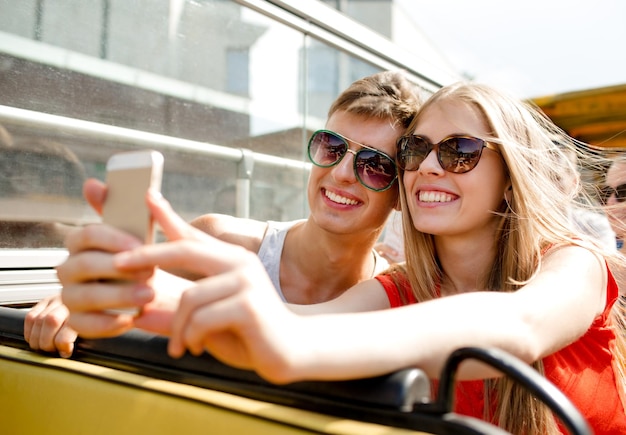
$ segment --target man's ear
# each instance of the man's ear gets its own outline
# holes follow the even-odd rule
[[[400,195],[398,195],[394,207],[393,207],[395,211],[401,211],[401,204]]]

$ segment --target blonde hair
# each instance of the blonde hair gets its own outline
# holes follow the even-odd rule
[[[465,104],[482,115],[491,134],[483,139],[497,145],[501,153],[512,188],[509,200],[504,198],[499,210],[493,211],[500,219],[496,236],[497,240],[494,265],[482,279],[483,288],[491,291],[510,292],[515,291],[528,282],[538,273],[545,250],[573,244],[583,246],[603,255],[609,261],[619,261],[619,257],[613,252],[604,249],[590,236],[580,233],[569,216],[574,208],[593,208],[595,203],[591,197],[587,202],[579,199],[586,194],[575,163],[567,154],[567,150],[573,150],[579,158],[588,157],[591,164],[598,165],[598,157],[581,151],[581,144],[577,144],[540,112],[530,105],[487,86],[474,83],[459,83],[441,89],[425,102],[408,128],[408,133],[413,132],[420,120],[420,114],[443,101],[449,100]],[[521,387],[508,379],[502,378],[494,381],[485,381],[485,420],[496,422],[511,433],[559,433],[557,425],[550,412]],[[402,208],[406,258],[405,266],[398,266],[401,273],[406,275],[418,302],[437,298],[437,288],[443,277],[436,254],[432,235],[417,231],[413,226],[400,173],[400,196]],[[491,392],[497,395],[497,408],[494,415],[490,415]],[[616,326],[619,308],[616,303],[612,313]],[[538,361],[532,365],[543,374],[543,363]],[[622,343],[618,348],[624,351],[624,334],[617,333]],[[573,182],[563,184],[564,177]]]

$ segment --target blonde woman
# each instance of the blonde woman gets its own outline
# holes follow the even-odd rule
[[[204,235],[185,224],[161,197],[152,194],[147,201],[171,242],[103,256],[112,238],[122,235],[105,226],[69,238],[72,255],[58,271],[64,285],[63,299],[71,311],[70,323],[84,336],[104,336],[134,326],[170,335],[169,353],[176,358],[188,350],[197,355],[205,350],[233,366],[253,369],[272,382],[289,382],[307,379],[348,379],[374,375],[416,365],[436,379],[446,358],[456,349],[467,346],[498,347],[532,364],[575,403],[597,434],[626,433],[623,344],[624,336],[616,301],[619,292],[609,267],[621,258],[576,230],[569,216],[576,190],[565,191],[557,180],[575,168],[569,159],[550,157],[561,152],[552,139],[558,131],[546,118],[502,93],[478,84],[458,84],[441,89],[422,106],[406,135],[398,141],[397,160],[400,170],[406,265],[358,284],[332,301],[317,305],[284,307],[254,254]],[[466,363],[459,374],[463,382],[457,396],[456,411],[490,420],[514,433],[553,434],[563,430],[548,411],[506,379],[481,364]],[[205,276],[173,304],[162,299],[163,288],[146,273],[154,266],[183,267]],[[94,292],[91,281],[99,276],[137,279],[135,286]],[[97,312],[130,304],[144,304],[144,314],[136,319]]]

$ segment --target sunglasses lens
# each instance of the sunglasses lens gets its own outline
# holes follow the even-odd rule
[[[600,191],[600,201],[603,205],[607,205],[609,200],[614,193],[615,195],[616,201],[620,203],[626,201],[626,184],[621,184],[615,188],[608,186],[603,187]]]
[[[395,180],[397,172],[395,163],[388,157],[376,151],[366,149],[362,149],[357,154],[355,162],[356,173],[361,183],[370,189],[378,191],[387,189]]]
[[[415,171],[424,160],[432,148],[430,144],[427,141],[420,137],[411,135],[409,136],[402,137],[398,140],[397,147],[397,161],[401,169],[408,171]]]
[[[316,165],[323,167],[328,167],[333,165],[340,161],[347,151],[348,145],[343,138],[326,131],[317,131],[312,136],[309,142],[308,151],[310,160]]]
[[[449,138],[439,145],[438,157],[442,168],[449,172],[456,173],[465,173],[475,168],[481,156],[482,150],[484,146],[484,141],[477,138],[463,137]]]

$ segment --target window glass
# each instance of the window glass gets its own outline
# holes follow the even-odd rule
[[[166,157],[162,191],[186,220],[208,212],[236,214],[236,190],[247,173],[233,155],[215,154],[214,149],[246,150],[280,159],[290,159],[300,165],[289,165],[266,158],[257,158],[251,170],[249,208],[250,218],[284,220],[306,217],[308,211],[306,197],[306,143],[311,132],[324,126],[327,109],[339,92],[357,78],[378,71],[374,67],[290,27],[234,2],[221,0],[138,0],[22,1],[0,0],[0,218],[0,248],[31,248],[62,247],[62,239],[71,227],[99,220],[81,197],[81,185],[87,176],[104,180],[106,160],[115,152],[147,148],[159,149]]]

